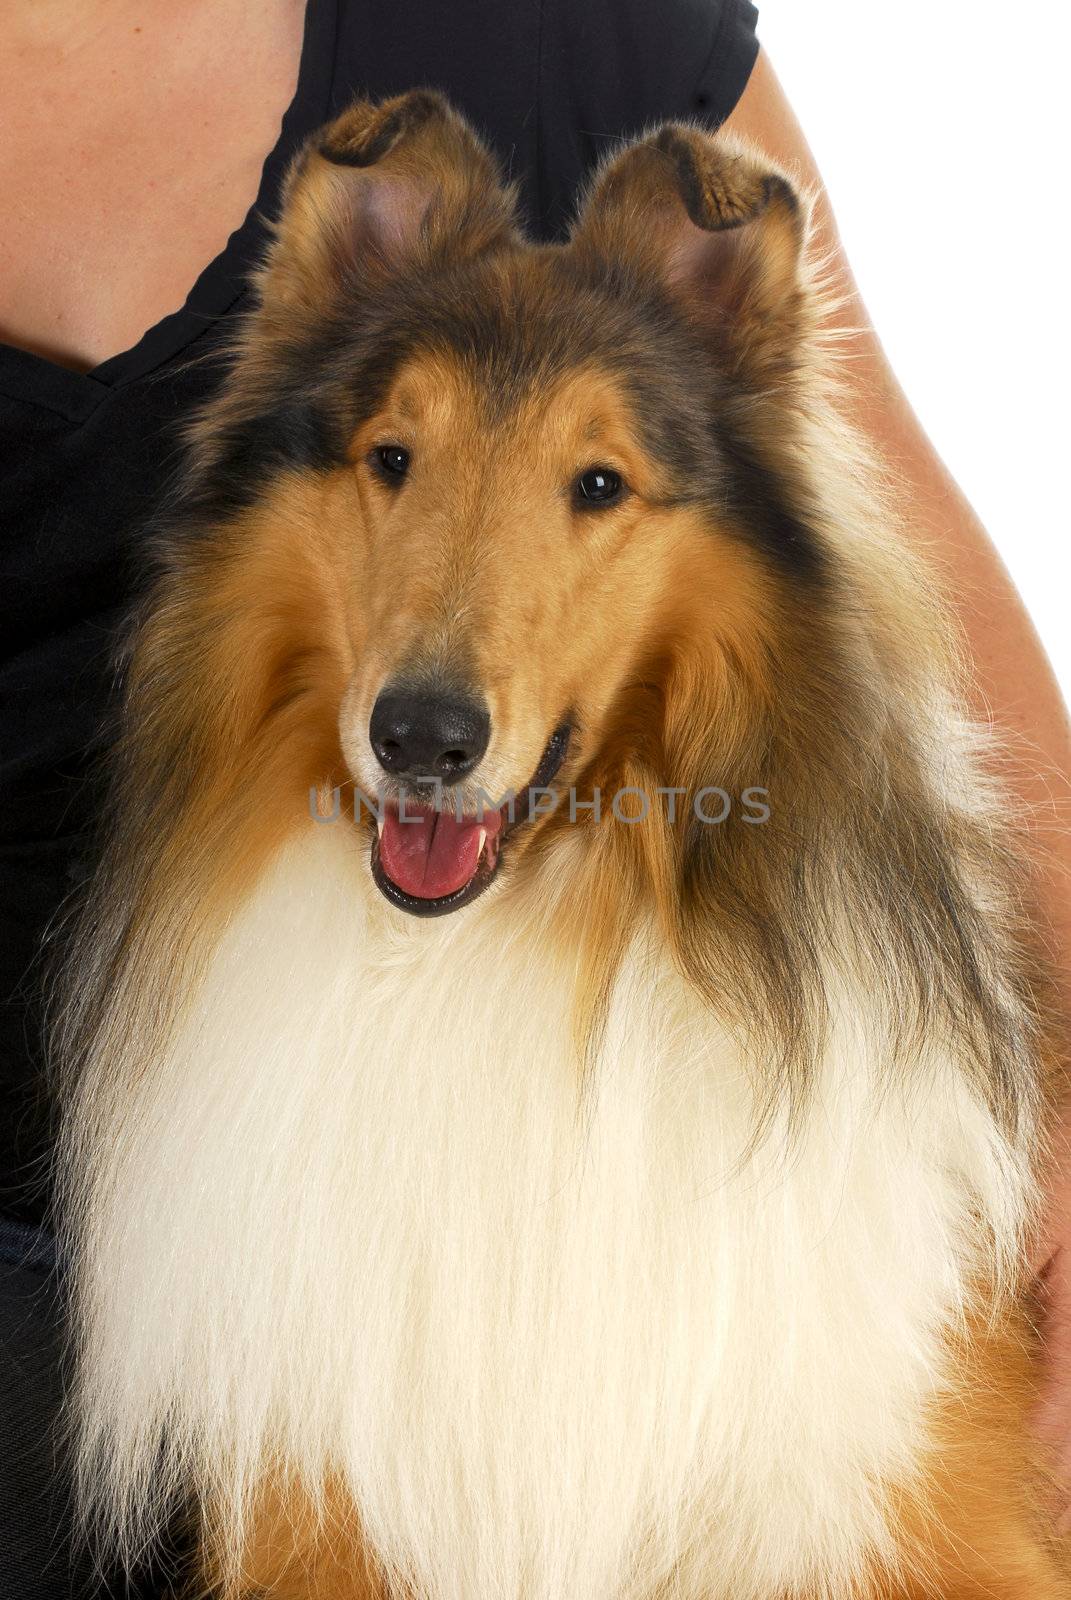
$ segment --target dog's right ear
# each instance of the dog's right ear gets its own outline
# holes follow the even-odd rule
[[[260,283],[264,305],[311,313],[329,308],[340,289],[369,290],[420,262],[472,254],[508,241],[515,232],[515,190],[502,182],[497,162],[466,121],[435,91],[418,89],[377,104],[361,100],[313,136],[296,159],[285,184],[282,211]]]

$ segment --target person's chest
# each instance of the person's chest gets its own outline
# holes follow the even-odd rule
[[[32,25],[13,18],[12,46],[0,56],[0,182],[6,221],[0,237],[0,339],[66,366],[87,370],[137,342],[143,332],[182,304],[202,268],[220,251],[257,195],[260,167],[275,141],[297,78],[304,8],[301,1],[198,0],[178,7],[156,1],[138,7],[123,0],[117,5],[91,4],[65,14],[63,29],[36,13]]]

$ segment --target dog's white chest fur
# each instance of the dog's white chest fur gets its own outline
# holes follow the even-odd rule
[[[300,1473],[345,1475],[376,1549],[431,1600],[642,1600],[673,1573],[683,1600],[767,1597],[820,1574],[844,1582],[884,1533],[878,1482],[909,1470],[922,1445],[925,1407],[942,1375],[942,1331],[964,1303],[984,1246],[972,1214],[999,1231],[1019,1222],[1017,1172],[992,1123],[947,1061],[936,1058],[911,1088],[881,1086],[881,1023],[861,996],[848,996],[806,1122],[791,1145],[777,1125],[755,1151],[751,1083],[738,1045],[691,1001],[650,937],[640,935],[618,983],[603,1051],[582,1094],[568,1026],[567,978],[548,953],[549,907],[522,919],[489,903],[435,924],[411,924],[369,902],[365,854],[343,825],[318,827],[283,859],[227,933],[179,1039],[125,1103],[95,1202],[90,1263],[90,1421],[116,1445],[119,1474],[153,1473],[165,1423],[174,1457],[235,1491],[278,1452]]]

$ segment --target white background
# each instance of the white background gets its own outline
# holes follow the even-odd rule
[[[1071,697],[1071,628],[1068,620],[1071,507],[1071,348],[1067,307],[1071,297],[1071,154],[1068,137],[1069,31],[1062,5],[1006,0],[759,0],[759,35],[801,123],[823,174],[864,299],[898,376],[930,436],[990,531],[1042,635],[1067,697]]]

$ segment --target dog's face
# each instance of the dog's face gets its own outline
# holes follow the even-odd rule
[[[355,431],[351,442],[353,515],[347,521],[360,548],[347,621],[355,660],[341,713],[341,737],[348,768],[363,795],[378,797],[382,824],[375,850],[376,880],[397,905],[426,914],[467,903],[550,814],[533,792],[578,772],[606,746],[639,688],[661,672],[666,636],[692,634],[702,613],[711,636],[747,649],[763,584],[755,562],[730,539],[711,537],[704,503],[713,491],[709,444],[685,395],[671,400],[667,355],[621,307],[570,280],[568,263],[516,253],[472,268],[446,344],[422,348],[419,338],[400,361],[380,402]],[[489,349],[482,359],[470,353],[482,331]],[[464,308],[478,305],[481,331]]]
[[[535,774],[557,729],[590,727],[631,665],[653,599],[669,529],[650,513],[665,506],[667,472],[650,456],[619,377],[592,364],[529,383],[506,404],[488,374],[469,369],[457,352],[417,353],[403,363],[382,405],[360,426],[353,441],[355,488],[360,501],[362,583],[351,618],[359,656],[344,715],[344,745],[355,774],[371,792],[384,783],[395,794],[422,774],[474,795],[520,789]],[[436,717],[442,724],[443,751],[436,749]],[[456,724],[459,749],[451,751],[450,725]]]
[[[468,904],[551,821],[551,808],[531,792],[580,778],[601,788],[642,750],[646,770],[676,787],[697,777],[689,750],[699,731],[666,720],[700,692],[703,728],[722,716],[727,744],[740,733],[741,673],[760,694],[771,633],[788,583],[814,583],[821,555],[776,494],[740,415],[789,370],[801,223],[788,185],[689,129],[633,147],[602,173],[567,246],[534,247],[515,232],[509,198],[470,132],[436,97],[416,93],[378,109],[358,105],[332,128],[296,174],[264,283],[260,343],[250,349],[268,373],[284,369],[285,418],[255,415],[251,428],[316,444],[315,473],[283,472],[287,505],[316,536],[338,626],[336,729],[348,776],[379,817],[370,851],[376,883],[402,909],[427,916]]]

